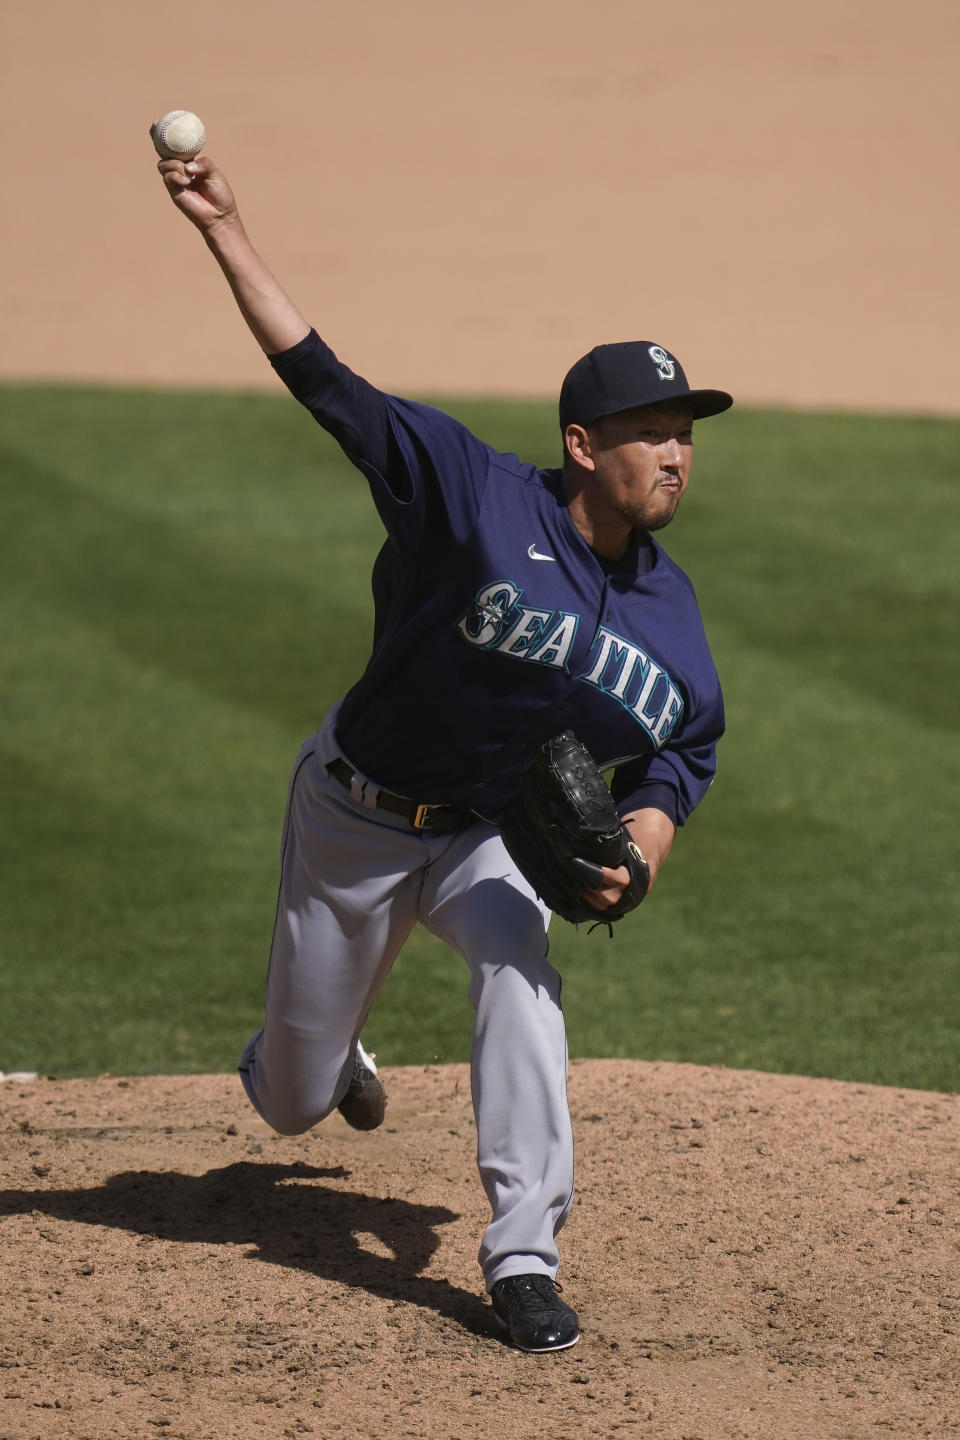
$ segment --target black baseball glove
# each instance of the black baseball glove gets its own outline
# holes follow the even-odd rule
[[[647,862],[619,819],[613,798],[591,755],[569,730],[545,743],[525,772],[517,794],[501,825],[502,840],[515,864],[550,910],[571,922],[591,921],[603,923],[620,919],[642,901],[649,887],[650,871]],[[583,902],[583,892],[603,885],[602,867],[627,866],[631,881],[615,906],[597,911]]]

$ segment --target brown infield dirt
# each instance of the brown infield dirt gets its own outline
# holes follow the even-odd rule
[[[163,194],[146,130],[156,116],[178,106],[198,112],[208,129],[208,152],[231,178],[252,236],[296,302],[344,360],[379,385],[403,393],[555,396],[566,368],[597,342],[649,337],[679,354],[693,384],[730,389],[740,401],[847,409],[958,412],[960,186],[955,183],[960,9],[948,0],[807,0],[801,5],[745,0],[655,6],[635,0],[419,0],[332,5],[326,0],[196,0],[177,14],[127,0],[8,0],[0,10],[0,69],[4,93],[4,264],[0,269],[0,377],[280,388],[238,319],[214,263]]]
[[[188,386],[273,384],[201,244],[162,195],[146,131],[156,113],[183,104],[202,115],[256,240],[305,311],[346,359],[382,385],[407,392],[553,394],[566,365],[597,341],[647,334],[678,350],[696,384],[724,385],[749,402],[957,413],[957,8],[953,0],[773,6],[763,0],[654,9],[631,0],[488,0],[482,8],[425,0],[406,6],[199,0],[177,17],[119,0],[88,6],[11,0],[2,17],[7,261],[0,274],[1,376]],[[522,1356],[493,1336],[475,1259],[484,1216],[465,1068],[386,1069],[390,1100],[385,1129],[359,1136],[335,1116],[307,1138],[277,1138],[256,1119],[233,1076],[2,1084],[0,1440],[120,1437],[503,1437],[657,1436],[667,1440],[835,1440],[960,1434],[957,1098],[679,1065],[582,1061],[571,1068],[580,1189],[563,1241],[565,1292],[584,1322],[581,1344],[555,1357]]]
[[[159,1436],[222,1440],[305,1435],[359,1437],[660,1437],[664,1440],[835,1440],[959,1434],[960,1284],[956,1171],[957,1097],[671,1064],[583,1061],[570,1068],[579,1178],[576,1208],[563,1236],[565,1294],[582,1315],[581,1343],[555,1356],[524,1356],[495,1335],[475,1259],[486,1212],[476,1173],[467,1067],[385,1068],[389,1101],[385,1127],[359,1135],[335,1115],[307,1137],[278,1138],[254,1115],[234,1076],[11,1082],[2,1087],[4,1281],[1,1308],[0,1436],[3,1440]]]

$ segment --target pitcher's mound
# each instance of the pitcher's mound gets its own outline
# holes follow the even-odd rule
[[[385,1069],[387,1124],[374,1134],[353,1133],[337,1115],[306,1137],[277,1138],[250,1111],[234,1076],[10,1082],[0,1087],[5,1178],[0,1209],[5,1274],[0,1299],[0,1438],[161,1437],[220,1440],[289,1436],[505,1440],[656,1435],[657,1440],[776,1440],[960,1434],[957,1097],[669,1064],[603,1061],[574,1063],[569,1084],[577,1136],[578,1200],[562,1239],[564,1296],[581,1313],[582,1343],[556,1356],[522,1356],[495,1336],[475,1260],[487,1212],[474,1167],[475,1142],[466,1066]]]

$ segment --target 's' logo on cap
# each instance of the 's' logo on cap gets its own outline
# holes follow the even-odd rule
[[[656,366],[658,375],[664,380],[671,380],[675,377],[676,371],[675,363],[662,347],[655,345],[648,347],[648,353]]]

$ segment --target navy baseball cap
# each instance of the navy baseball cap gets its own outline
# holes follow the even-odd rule
[[[691,389],[679,361],[660,345],[646,340],[597,345],[572,366],[564,379],[559,398],[560,425],[563,431],[570,424],[588,425],[599,418],[626,410],[681,399],[689,402],[695,420],[720,413],[733,406],[733,397],[726,392],[712,389]]]

